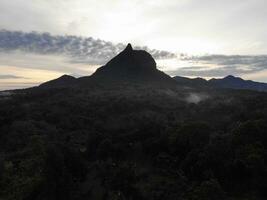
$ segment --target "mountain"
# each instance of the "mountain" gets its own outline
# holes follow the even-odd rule
[[[143,50],[133,50],[131,44],[128,44],[126,48],[116,56],[112,59],[105,65],[97,69],[96,72],[89,76],[82,77],[77,79],[73,77],[65,75],[54,80],[47,82],[39,86],[44,88],[48,88],[76,86],[90,86],[98,84],[110,85],[113,84],[143,84],[155,86],[175,86],[177,83],[169,76],[163,72],[158,70],[155,61],[151,55],[147,52]]]
[[[100,86],[123,85],[137,85],[163,87],[169,87],[184,86],[196,88],[218,88],[241,89],[260,91],[267,91],[267,84],[246,80],[230,75],[220,79],[212,79],[208,81],[202,78],[196,78],[192,79],[180,76],[176,76],[172,78],[163,72],[157,69],[156,63],[152,56],[147,52],[143,50],[134,50],[129,43],[126,48],[105,65],[100,67],[90,76],[76,78],[68,75],[64,75],[56,79],[44,83],[39,86],[41,88],[51,88],[74,87],[92,87],[102,85]]]
[[[129,44],[126,49],[91,76],[77,78],[65,75],[34,88],[0,93],[0,200],[106,200],[160,200],[207,200],[238,200],[245,199],[262,200],[267,199],[267,134],[267,93],[244,90],[220,89],[220,87],[243,87],[252,82],[229,76],[223,79],[214,79],[210,81],[201,78],[191,79],[183,77],[172,78],[157,70],[154,59],[146,52],[133,50]]]
[[[267,84],[265,83],[256,82],[249,80],[243,80],[242,78],[231,76],[233,75],[229,75],[222,79],[213,79],[209,80],[209,84],[217,88],[223,88],[240,89],[244,89],[260,91],[266,91],[267,93]]]
[[[200,78],[196,78],[192,79],[184,77],[176,76],[172,78],[177,81],[177,83],[193,87],[203,87],[221,88],[238,89],[242,89],[260,91],[266,91],[267,93],[267,84],[265,83],[256,82],[249,80],[244,80],[241,78],[230,75],[220,79],[211,79],[207,81],[207,80]]]
[[[163,72],[158,70],[155,61],[151,55],[147,52],[143,50],[133,50],[131,44],[128,44],[126,48],[120,53],[112,59],[105,65],[97,69],[95,73],[94,73],[89,77],[82,77],[78,80],[81,82],[95,81],[99,83],[131,83],[140,84],[138,83],[153,85],[176,85],[176,82],[169,76]]]

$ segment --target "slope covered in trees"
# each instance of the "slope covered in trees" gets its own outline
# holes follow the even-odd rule
[[[267,95],[263,93],[225,90],[193,90],[183,89],[169,90],[132,86],[123,89],[118,86],[113,88],[90,89],[47,89],[35,91],[26,91],[14,95],[8,99],[0,100],[0,156],[0,195],[2,199],[189,199],[266,199],[267,179],[266,150],[267,144],[266,128],[267,120]],[[189,98],[193,94],[203,97],[198,103],[190,103]]]
[[[85,199],[100,200],[180,200],[198,200],[267,199],[267,181],[267,93],[240,90],[214,89],[201,85],[187,85],[175,83],[169,76],[157,70],[152,58],[146,52],[133,50],[128,46],[125,51],[99,70],[94,76],[77,79],[67,76],[46,83],[36,88],[7,92],[0,96],[0,199],[11,200],[81,200]],[[144,60],[144,66],[140,60]]]

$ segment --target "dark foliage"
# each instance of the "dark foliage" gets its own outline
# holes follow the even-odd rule
[[[20,91],[9,98],[0,100],[0,199],[30,199],[35,200],[58,199],[136,199],[140,200],[175,199],[199,200],[212,199],[267,199],[267,181],[267,134],[267,94],[247,91],[217,90],[205,89],[199,90],[181,88],[166,90],[146,87],[128,86],[123,88],[119,86],[110,88],[70,89],[36,89]],[[192,94],[205,94],[205,98],[198,103],[189,103],[186,98]]]
[[[267,199],[267,135],[267,93],[221,89],[214,89],[205,85],[202,80],[197,79],[198,84],[177,84],[173,79],[156,69],[156,64],[153,59],[147,52],[133,50],[129,44],[125,50],[91,76],[78,79],[65,76],[35,88],[17,91],[11,91],[9,96],[0,99],[0,199],[15,200],[81,200],[85,199],[100,200],[196,200]],[[183,83],[186,79],[180,79]]]

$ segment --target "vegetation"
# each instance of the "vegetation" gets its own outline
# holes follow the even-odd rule
[[[18,92],[8,99],[0,99],[0,199],[7,200],[60,200],[78,200],[85,199],[106,200],[141,199],[152,200],[172,200],[177,199],[190,200],[267,199],[267,94],[257,92],[225,90],[197,90],[180,88],[171,90],[140,87],[75,89],[32,89]],[[193,93],[205,95],[204,99],[197,103],[190,103],[186,97]]]

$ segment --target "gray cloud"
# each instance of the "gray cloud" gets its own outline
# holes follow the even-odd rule
[[[12,75],[0,75],[0,79],[18,79],[23,78],[23,77]]]
[[[110,42],[98,39],[73,36],[66,35],[62,36],[55,36],[48,33],[41,33],[33,32],[27,33],[18,31],[14,31],[0,30],[0,52],[3,52],[19,50],[24,52],[41,54],[48,55],[64,55],[70,57],[70,62],[75,63],[84,63],[88,64],[97,65],[103,64],[113,57],[125,48],[125,44],[114,44]],[[176,55],[170,52],[151,49],[145,46],[144,47],[136,46],[135,49],[143,49],[148,51],[156,59],[163,59],[172,58]]]
[[[172,75],[190,76],[218,77],[228,75],[230,74],[239,76],[267,70],[267,55],[210,55],[204,56],[181,56],[181,60],[191,63],[191,66],[187,67],[182,67],[170,72]]]
[[[205,55],[207,56],[193,57],[189,58],[190,59],[190,60],[198,62],[216,63],[219,65],[249,65],[266,66],[267,62],[267,55],[254,55],[256,56],[250,55]],[[188,58],[187,58],[184,59],[188,59]]]

